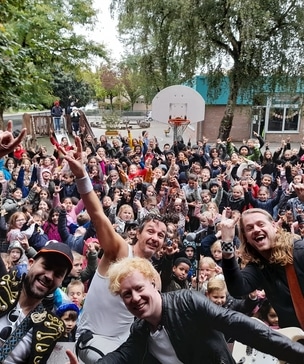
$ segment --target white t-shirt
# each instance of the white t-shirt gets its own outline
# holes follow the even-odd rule
[[[179,364],[183,364],[178,358],[173,347],[167,332],[164,328],[153,333],[150,332],[150,336],[148,340],[148,350],[160,363],[165,364],[172,364],[170,363]]]

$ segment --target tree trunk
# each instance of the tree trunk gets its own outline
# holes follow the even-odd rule
[[[4,119],[3,117],[4,111],[1,107],[0,110],[0,130],[4,130]]]
[[[237,76],[232,75],[232,77],[230,77],[230,82],[229,87],[230,87],[228,99],[223,118],[222,118],[219,130],[218,138],[222,140],[222,141],[226,141],[230,134],[230,133],[232,126],[236,104],[239,88],[237,78]]]

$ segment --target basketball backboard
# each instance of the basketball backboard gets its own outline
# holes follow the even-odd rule
[[[154,98],[152,102],[152,113],[153,119],[160,122],[167,123],[169,119],[174,119],[178,118],[187,119],[192,123],[197,123],[205,119],[205,102],[202,96],[196,91],[188,86],[178,85],[170,86],[160,91]]]

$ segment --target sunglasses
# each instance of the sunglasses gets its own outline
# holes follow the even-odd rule
[[[18,321],[22,311],[19,309],[14,308],[8,313],[7,318],[11,325],[7,326],[4,327],[0,332],[0,341],[4,342],[8,339],[12,332],[17,322]]]

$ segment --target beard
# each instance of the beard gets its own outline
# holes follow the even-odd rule
[[[55,289],[45,291],[41,291],[37,289],[35,289],[34,280],[35,279],[31,278],[29,274],[27,274],[24,279],[23,286],[26,293],[29,297],[37,299],[42,299],[46,297],[48,295],[54,292]]]

